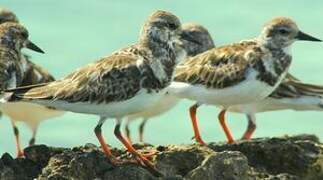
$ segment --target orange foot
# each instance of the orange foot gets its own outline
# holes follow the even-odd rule
[[[155,150],[150,150],[147,152],[143,152],[142,155],[143,156],[146,158],[151,160],[153,156],[157,155],[159,151]]]
[[[252,136],[253,132],[247,132],[243,135],[242,140],[250,140]]]
[[[204,142],[200,136],[196,137],[195,136],[190,139],[194,140],[199,144],[203,146],[207,146],[208,145]]]
[[[226,110],[222,110],[219,114],[218,118],[222,127],[222,129],[223,129],[229,144],[237,144],[235,140],[233,138],[230,131],[225,122],[225,114]]]
[[[22,151],[18,151],[17,154],[17,158],[21,158],[24,157],[24,153]]]
[[[236,144],[238,143],[234,140],[228,140],[228,144]]]
[[[116,136],[120,141],[126,148],[128,151],[129,152],[134,155],[138,163],[139,164],[146,168],[153,174],[157,176],[161,176],[162,174],[158,171],[154,165],[154,164],[141,154],[137,152],[137,150],[129,143],[127,139],[123,137],[120,131],[120,123],[118,123],[115,128],[115,130],[114,132]]]

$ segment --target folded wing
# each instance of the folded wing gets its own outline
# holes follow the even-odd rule
[[[198,84],[218,89],[224,88],[233,85],[237,84],[245,79],[245,74],[250,66],[245,57],[249,49],[255,48],[255,43],[251,42],[247,42],[243,43],[239,43],[228,46],[217,48],[212,49],[189,59],[183,64],[176,68],[176,72],[175,81],[180,82],[184,82],[192,84]],[[261,59],[261,57],[254,54],[254,59],[252,59],[256,61]]]
[[[136,59],[128,56],[118,55],[112,55],[79,69],[62,79],[50,83],[22,88],[9,90],[15,92],[16,97],[28,100],[40,99],[53,100],[61,100],[71,102],[82,102],[87,101],[99,103],[104,102],[120,101],[128,99],[135,95],[140,89],[140,72],[136,64]]]

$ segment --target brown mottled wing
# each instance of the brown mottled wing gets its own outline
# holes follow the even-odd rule
[[[250,42],[251,43],[239,43],[226,46],[218,48],[214,48],[210,50],[189,59],[183,64],[177,67],[176,70],[175,81],[189,83],[194,85],[197,84],[203,85],[209,88],[214,88],[219,89],[234,85],[240,82],[245,79],[245,74],[250,65],[245,58],[245,53],[248,49],[248,48],[252,49],[255,44]],[[255,59],[260,58],[255,56]]]
[[[53,76],[48,73],[45,69],[37,65],[32,62],[26,57],[27,65],[27,72],[25,72],[23,80],[21,86],[33,85],[34,84],[44,83],[51,82],[55,80]]]
[[[305,83],[302,82],[290,74],[287,74],[286,78],[284,80],[278,87],[270,96],[270,97],[275,98],[297,98],[303,95],[312,96],[323,96],[323,86],[313,84]]]
[[[136,58],[122,55],[112,55],[79,69],[62,79],[40,87],[33,88],[25,93],[20,94],[16,94],[16,96],[28,99],[42,99],[61,100],[71,102],[84,102],[86,101],[98,103],[105,102],[120,101],[128,99],[134,96],[140,89],[140,84],[141,80],[140,76],[140,72],[136,65]]]
[[[22,78],[22,74],[17,63],[18,63],[18,55],[17,57],[16,53],[12,53],[7,49],[2,50],[0,47],[0,89],[3,90],[10,88],[14,88],[18,85],[20,84]]]
[[[0,62],[0,89],[3,90],[9,88],[14,88],[16,85],[15,78],[14,80],[13,76],[16,71],[16,69],[14,63],[4,63]]]

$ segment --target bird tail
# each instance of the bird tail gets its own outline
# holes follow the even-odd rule
[[[316,96],[318,96],[323,97],[323,86],[319,85],[312,84],[308,83],[304,83],[299,81],[292,81],[288,83],[291,84],[298,92],[299,93],[303,95]]]
[[[3,94],[1,98],[0,99],[1,102],[9,102],[23,100],[25,99],[24,96],[25,93],[34,88],[42,87],[48,84],[49,83],[39,83],[41,84],[37,84],[31,85],[18,87],[5,90],[1,93]]]

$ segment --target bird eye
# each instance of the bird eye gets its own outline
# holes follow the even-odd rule
[[[176,29],[176,25],[173,23],[169,23],[168,25],[170,29]]]
[[[289,33],[289,31],[285,29],[281,29],[280,28],[279,33],[285,35]]]

